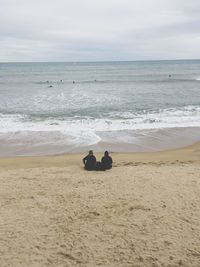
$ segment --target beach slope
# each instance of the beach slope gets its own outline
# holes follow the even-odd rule
[[[148,153],[112,154],[114,165],[113,169],[105,172],[88,172],[83,169],[81,160],[84,155],[69,155],[41,157],[0,158],[0,266],[31,267],[41,267],[48,266],[53,267],[82,266],[149,266],[153,267],[160,266],[177,266],[200,267],[200,196],[199,192],[200,184],[200,143],[189,147],[171,151]]]

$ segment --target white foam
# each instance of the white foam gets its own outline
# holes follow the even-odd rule
[[[25,135],[34,134],[40,135],[42,133],[49,133],[48,137],[50,140],[54,132],[60,133],[67,142],[74,145],[91,145],[99,142],[102,138],[100,132],[122,131],[133,130],[146,130],[167,128],[180,127],[200,127],[200,107],[192,106],[187,106],[186,108],[162,110],[156,113],[154,112],[150,113],[136,114],[130,112],[120,113],[114,113],[110,114],[109,118],[93,119],[89,118],[75,119],[70,118],[66,120],[47,119],[43,121],[32,121],[26,116],[16,114],[12,115],[6,115],[0,114],[0,134],[20,133]],[[52,141],[56,142],[56,138]],[[114,119],[119,118],[121,119]]]

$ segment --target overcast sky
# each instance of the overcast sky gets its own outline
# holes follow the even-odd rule
[[[200,0],[0,0],[0,62],[13,61],[96,61],[119,60],[173,59],[200,58]]]

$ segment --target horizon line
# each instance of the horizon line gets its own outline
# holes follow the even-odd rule
[[[0,64],[19,63],[101,63],[122,62],[150,62],[167,61],[199,61],[200,59],[200,58],[189,58],[191,59],[185,58],[187,59],[150,59],[132,60],[103,60],[85,61],[3,61],[1,62],[0,60]]]

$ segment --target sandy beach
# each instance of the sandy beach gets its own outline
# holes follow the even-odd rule
[[[46,266],[55,267],[80,266],[117,266],[124,267],[129,266],[172,267],[179,266],[200,267],[200,196],[199,192],[200,184],[200,143],[185,148],[162,152],[120,154],[122,153],[112,153],[114,164],[113,169],[105,172],[88,172],[83,169],[82,162],[83,154],[41,157],[26,157],[0,158],[0,267],[42,267]],[[96,158],[101,158],[99,153]]]

